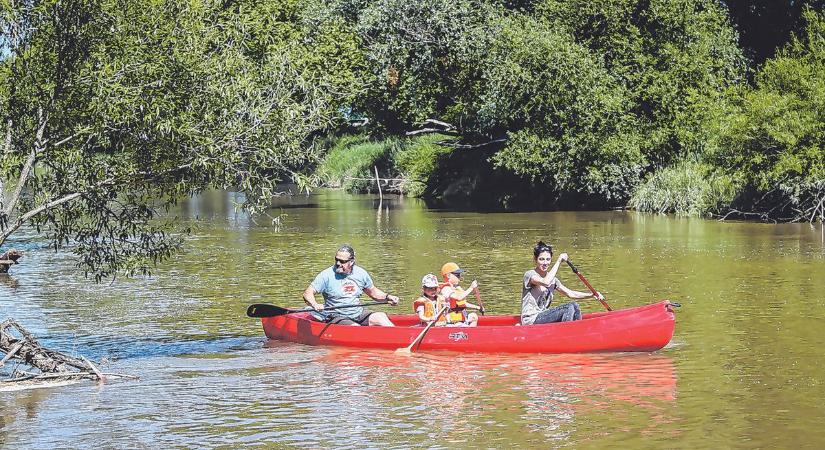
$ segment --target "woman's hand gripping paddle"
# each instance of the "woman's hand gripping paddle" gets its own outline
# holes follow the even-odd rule
[[[569,259],[565,261],[570,267],[571,269],[580,279],[588,288],[596,299],[598,299],[601,303],[608,311],[612,311],[612,309],[607,303],[602,295],[596,291],[583,275],[581,274]]]

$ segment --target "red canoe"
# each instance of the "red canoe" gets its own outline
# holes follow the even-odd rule
[[[515,326],[519,321],[519,316],[480,316],[478,327],[432,327],[413,351],[442,350],[468,352],[510,353],[559,353],[653,351],[663,348],[670,340],[674,331],[675,317],[670,301],[662,301],[654,304],[614,311],[585,314],[581,321],[525,326]],[[263,327],[267,337],[311,345],[333,345],[360,348],[396,349],[406,347],[423,331],[416,315],[390,315],[396,327],[360,327],[328,324],[312,320],[306,312],[262,318]]]

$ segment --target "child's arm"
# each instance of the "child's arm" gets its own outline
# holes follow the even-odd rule
[[[477,280],[473,280],[471,284],[468,289],[458,296],[456,296],[452,297],[459,301],[463,300],[468,296],[475,290],[479,287],[478,286]]]
[[[419,319],[423,322],[427,322],[431,319],[427,318],[424,314],[425,313],[425,309],[424,305],[421,305],[416,308],[416,311],[418,314]]]

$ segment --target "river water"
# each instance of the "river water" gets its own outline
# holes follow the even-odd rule
[[[821,448],[825,443],[825,380],[822,320],[825,315],[825,251],[821,226],[724,222],[622,212],[473,213],[430,210],[420,200],[404,198],[378,199],[334,192],[277,199],[268,216],[252,219],[233,210],[239,195],[216,191],[181,204],[176,214],[194,230],[183,251],[149,276],[94,285],[76,271],[71,254],[49,250],[34,234],[21,236],[13,243],[27,254],[0,283],[0,319],[14,317],[50,347],[104,361],[104,370],[141,377],[98,385],[89,382],[39,390],[0,392],[0,446],[11,448],[313,447],[360,448],[566,447],[584,448]],[[422,276],[452,259],[469,271],[465,280],[478,279],[487,311],[498,314],[518,313],[521,275],[532,265],[531,247],[539,238],[552,242],[557,254],[564,251],[615,309],[666,299],[681,303],[673,339],[663,350],[651,354],[501,355],[437,353],[400,357],[389,351],[363,351],[266,341],[258,321],[244,317],[247,304],[264,301],[299,308],[301,293],[317,272],[329,266],[339,243],[353,244],[359,263],[371,273],[378,286],[402,297],[402,306],[380,310],[408,313]],[[570,271],[560,271],[560,279],[574,289],[587,290]],[[599,302],[584,300],[584,312],[602,310]]]

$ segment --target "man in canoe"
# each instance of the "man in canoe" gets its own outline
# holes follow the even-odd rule
[[[594,295],[588,293],[572,290],[564,286],[556,276],[561,263],[569,258],[567,253],[560,254],[554,265],[550,267],[553,251],[551,246],[539,241],[533,249],[535,268],[525,272],[522,285],[522,302],[521,325],[527,325],[581,320],[581,311],[577,302],[571,302],[550,308],[554,291],[558,291],[569,298],[576,299],[594,298],[599,299],[605,298],[598,292]]]
[[[360,296],[362,291],[375,300],[386,301],[393,306],[398,304],[399,300],[397,296],[388,294],[376,287],[367,271],[355,265],[355,253],[350,245],[342,245],[336,252],[333,266],[321,271],[303,293],[304,301],[315,310],[312,314],[315,319],[323,322],[346,325],[383,326],[394,326],[385,313],[369,311],[360,306]],[[315,297],[319,293],[323,294],[324,304],[318,303]],[[323,309],[336,307],[335,311],[325,311]],[[349,308],[339,308],[348,305],[357,305]]]

